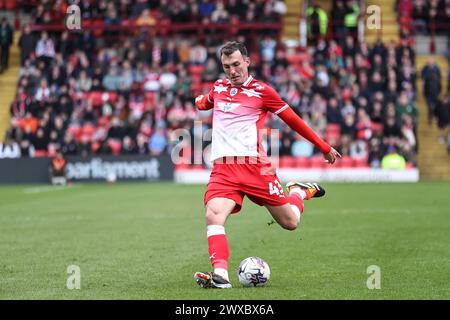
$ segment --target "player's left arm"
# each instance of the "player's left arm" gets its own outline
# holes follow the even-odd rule
[[[312,143],[323,153],[324,157],[328,163],[333,164],[341,155],[333,148],[316,134],[293,110],[286,102],[284,102],[275,90],[269,86],[264,87],[264,107],[269,111],[277,115],[292,129]]]
[[[337,158],[341,158],[341,154],[332,147],[318,136],[289,106],[284,110],[277,114],[288,126],[312,143],[318,148],[320,149],[328,163],[333,164]]]

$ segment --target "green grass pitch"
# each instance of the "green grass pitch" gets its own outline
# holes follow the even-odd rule
[[[167,183],[76,184],[71,187],[31,186],[0,186],[0,299],[232,299],[450,299],[450,182],[423,182],[415,184],[380,184],[322,183],[328,192],[324,198],[307,201],[300,228],[293,232],[284,230],[275,224],[268,226],[270,217],[264,208],[245,200],[242,211],[228,220],[226,227],[230,248],[230,274],[233,288],[229,290],[206,290],[199,288],[192,278],[195,271],[209,270],[203,202],[204,185],[178,185]],[[260,256],[270,264],[272,275],[268,285],[262,288],[243,288],[239,285],[235,271],[240,261],[249,256]],[[66,287],[68,265],[79,265],[81,289],[70,290]],[[366,271],[371,264],[380,267],[381,289],[367,289],[367,280],[372,275]]]

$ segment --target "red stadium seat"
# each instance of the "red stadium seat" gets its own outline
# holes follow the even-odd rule
[[[77,142],[79,142],[81,137],[82,131],[81,132],[81,127],[77,126],[69,126],[68,131],[73,137]]]
[[[373,131],[374,133],[378,132],[378,133],[382,134],[384,130],[384,125],[381,123],[373,123],[372,121]]]
[[[325,160],[322,156],[314,156],[310,158],[311,167],[314,168],[325,168],[326,165]]]
[[[47,157],[48,154],[46,150],[35,150],[34,155],[34,157]]]
[[[117,101],[118,97],[118,96],[117,92],[112,91],[110,92],[106,92],[108,99],[111,103],[115,103]]]
[[[156,103],[157,93],[158,92],[145,92],[145,104],[148,105],[154,105]]]
[[[92,24],[94,28],[93,29],[92,33],[94,37],[99,38],[103,36],[104,27],[104,23],[103,19],[98,18],[100,19],[95,19]]]
[[[353,158],[348,156],[344,156],[340,159],[337,159],[336,164],[337,167],[344,168],[349,168],[353,167],[354,163]]]
[[[98,122],[97,122],[99,127],[101,127],[108,128],[109,126],[109,121],[110,121],[108,117],[106,116],[102,116],[104,117],[99,118]]]
[[[96,131],[96,127],[93,125],[89,123],[83,126],[81,130],[81,135],[86,135],[91,142],[92,138],[92,137],[95,131]]]
[[[109,147],[111,148],[113,156],[114,155],[119,155],[121,150],[121,142],[114,140],[110,140],[108,143]]]
[[[310,158],[304,157],[296,157],[295,160],[295,167],[298,168],[307,168],[311,166]]]
[[[414,163],[410,162],[407,162],[406,165],[406,169],[414,169],[415,168]]]
[[[340,135],[341,130],[341,126],[338,124],[337,124],[332,123],[328,124],[326,128],[326,132],[337,133],[339,133]]]
[[[360,157],[358,158],[353,158],[354,167],[359,168],[365,168],[369,167],[368,163],[368,159],[364,157]]]
[[[202,65],[193,65],[189,67],[189,74],[192,76],[201,76],[205,67]]]
[[[195,96],[200,95],[202,92],[202,84],[200,82],[194,83],[196,82],[193,82],[190,87],[191,87],[191,90]]]
[[[17,0],[5,0],[5,9],[8,10],[12,10],[16,8],[17,6]]]
[[[295,54],[291,55],[288,55],[286,58],[289,64],[296,65],[296,64],[300,64],[303,58],[303,55],[299,54]]]
[[[281,158],[280,156],[279,167],[282,168],[292,168],[296,167],[296,160],[294,157],[288,156],[282,156]]]
[[[205,93],[209,93],[209,92],[214,85],[214,82],[203,82],[202,85],[202,92]]]
[[[188,170],[190,167],[190,165],[184,163],[180,163],[175,165],[175,170]]]
[[[93,91],[91,92],[89,97],[92,101],[92,103],[94,107],[98,107],[102,105],[102,92],[98,91]]]
[[[95,154],[100,147],[101,147],[101,143],[99,142],[93,142],[91,145],[91,149],[94,154]]]

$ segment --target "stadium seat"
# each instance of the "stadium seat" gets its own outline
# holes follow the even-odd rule
[[[342,168],[349,168],[353,167],[354,163],[353,158],[348,156],[343,156],[342,158],[337,160],[336,163],[337,167]]]
[[[111,91],[110,92],[106,92],[108,101],[112,102],[110,103],[115,103],[117,101],[118,97],[118,96],[117,92]]]
[[[110,140],[108,143],[109,147],[111,148],[113,156],[114,155],[119,155],[121,150],[121,142],[120,142],[116,140]]]
[[[157,98],[157,92],[153,92],[149,91],[147,92],[145,92],[145,105],[149,105],[154,106],[156,102]]]
[[[189,73],[193,84],[197,84],[201,83],[202,77],[202,73],[204,69],[204,66],[200,65],[193,65],[189,67]]]
[[[81,135],[86,135],[91,142],[92,138],[92,137],[95,131],[96,131],[96,127],[92,124],[90,123],[88,123],[84,125],[81,130]]]
[[[290,156],[282,156],[281,158],[280,156],[279,167],[282,168],[292,168],[296,167],[296,160],[294,157]]]
[[[326,128],[326,132],[339,133],[340,135],[341,130],[341,126],[339,124],[331,123],[329,124],[328,124]]]
[[[17,5],[17,1],[15,0],[5,0],[5,9],[7,10],[11,10],[15,9]]]
[[[190,167],[190,165],[184,163],[180,163],[175,165],[175,170],[188,170]]]
[[[298,168],[307,168],[311,166],[310,159],[311,158],[303,157],[296,157],[295,160],[295,167]]]
[[[69,126],[68,131],[73,137],[75,140],[75,141],[79,142],[81,137],[82,131],[81,132],[81,127],[77,126]]]
[[[414,163],[410,162],[407,162],[406,165],[406,169],[414,169],[415,168]]]
[[[99,38],[103,36],[104,27],[104,23],[103,19],[94,19],[94,20],[92,23],[93,28],[93,32],[92,33],[94,37]]]
[[[289,64],[293,65],[300,64],[303,58],[303,55],[299,54],[294,54],[286,57],[287,60]]]
[[[359,157],[357,158],[353,158],[353,166],[356,168],[365,168],[369,167],[368,163],[368,159],[364,157]]]
[[[208,93],[213,86],[214,86],[214,82],[203,82],[202,85],[202,92],[204,93]]]
[[[93,142],[91,145],[91,149],[94,154],[95,154],[100,147],[101,147],[101,143],[99,142]]]
[[[194,81],[190,86],[191,90],[195,96],[202,94],[202,84],[199,82],[195,83]]]
[[[35,150],[34,155],[34,157],[46,157],[47,155],[47,151],[45,150]]]
[[[98,107],[102,105],[102,92],[98,91],[92,91],[91,93],[90,91],[89,97],[92,101],[92,103],[94,107]]]
[[[374,133],[378,132],[378,133],[382,134],[384,130],[384,125],[381,123],[376,123],[372,122],[372,124],[373,128],[372,128]]]
[[[109,126],[109,121],[110,121],[108,117],[106,116],[104,116],[100,118],[99,119],[97,123],[99,127],[101,127],[108,128]]]
[[[314,156],[310,158],[310,163],[312,168],[325,168],[326,165],[325,160],[322,156]]]

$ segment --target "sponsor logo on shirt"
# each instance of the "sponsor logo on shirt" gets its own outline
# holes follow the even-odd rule
[[[216,103],[220,110],[222,110],[224,112],[228,112],[232,110],[233,110],[239,106],[240,106],[240,103],[236,103],[220,101]]]

